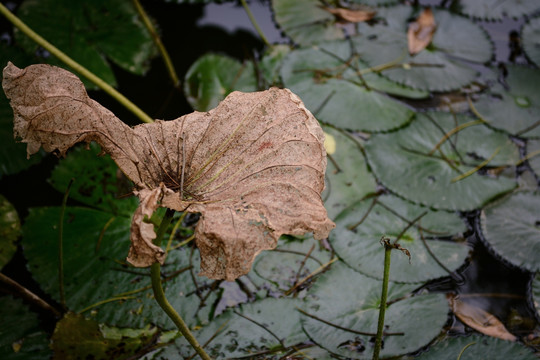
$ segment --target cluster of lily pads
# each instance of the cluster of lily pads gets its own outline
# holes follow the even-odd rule
[[[493,252],[512,265],[540,274],[540,199],[537,192],[540,169],[540,88],[539,17],[528,19],[520,34],[529,65],[506,64],[503,71],[491,64],[494,49],[488,34],[472,18],[500,19],[504,16],[522,17],[540,9],[535,0],[493,7],[494,0],[454,1],[450,7],[433,9],[437,29],[429,46],[414,56],[407,52],[407,26],[423,9],[387,0],[350,1],[347,6],[354,10],[357,4],[369,5],[376,15],[367,23],[345,23],[324,8],[334,6],[317,0],[271,0],[276,22],[295,45],[274,45],[265,50],[258,62],[241,62],[220,54],[207,54],[196,61],[184,77],[185,96],[196,111],[208,111],[232,91],[254,91],[271,86],[285,86],[297,94],[323,126],[329,156],[324,197],[326,209],[337,226],[326,243],[307,238],[283,237],[277,249],[259,255],[250,273],[231,284],[196,277],[199,268],[197,250],[178,241],[191,238],[192,218],[177,216],[178,228],[170,231],[163,277],[166,295],[213,358],[292,356],[299,358],[370,358],[377,326],[383,271],[384,248],[380,243],[382,236],[395,240],[412,255],[410,260],[399,251],[392,252],[383,357],[413,358],[411,354],[430,346],[418,359],[454,359],[467,346],[461,358],[536,359],[531,350],[520,344],[479,335],[465,338],[445,338],[450,310],[445,294],[426,291],[423,285],[460,269],[472,251],[463,236],[471,230],[462,215],[481,209],[482,238]],[[62,193],[75,177],[70,197],[80,205],[65,207],[64,243],[66,307],[74,313],[58,321],[50,346],[56,354],[65,354],[78,343],[78,357],[137,356],[147,359],[191,357],[195,352],[177,335],[173,324],[154,304],[147,271],[128,266],[124,259],[129,243],[130,217],[137,205],[135,198],[118,198],[131,190],[112,160],[95,158],[100,149],[91,146],[91,152],[79,147],[59,163],[48,182]],[[22,228],[22,246],[31,274],[45,293],[60,303],[57,275],[58,221],[61,207],[31,208]],[[2,296],[1,317],[18,331],[0,334],[0,350],[15,359],[32,353],[35,359],[50,357],[49,337],[39,326],[39,320],[24,304]],[[125,60],[109,46],[94,40],[93,55],[79,58],[107,75],[108,60],[137,73],[152,54],[141,24],[135,23],[129,33],[142,33],[137,41],[127,45],[137,55]],[[20,224],[13,207],[3,199],[3,221],[13,227],[0,266],[6,265],[14,252]],[[39,16],[37,2],[26,0],[19,14],[29,24]],[[533,280],[531,299],[540,312],[540,275]],[[20,160],[5,162],[4,174],[14,173],[27,166]],[[4,97],[0,106],[2,125],[12,118]],[[1,60],[27,59],[11,50],[0,53]],[[113,84],[115,77],[102,76]]]

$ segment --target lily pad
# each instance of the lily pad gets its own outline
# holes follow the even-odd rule
[[[358,30],[361,35],[353,38],[354,43],[361,58],[383,75],[394,81],[414,88],[432,91],[448,91],[455,90],[470,83],[475,79],[477,72],[465,62],[483,63],[489,61],[492,55],[492,46],[487,34],[482,28],[468,19],[452,14],[444,9],[434,9],[433,13],[437,28],[430,46],[413,56],[408,54],[407,29],[407,21],[414,16],[412,7],[404,6],[397,6],[379,10],[378,15],[386,20],[374,25],[360,24]]]
[[[515,164],[519,161],[518,149],[504,133],[496,132],[481,124],[472,126],[474,119],[464,115],[453,115],[448,113],[436,112],[421,114],[406,128],[392,133],[372,136],[365,146],[368,162],[376,177],[393,192],[411,201],[438,209],[457,210],[472,210],[481,207],[492,199],[513,189],[516,185],[515,180],[502,177],[497,178],[493,175],[481,174],[477,171],[472,173],[477,167],[489,160],[486,165],[490,167],[507,166]],[[444,142],[445,134],[464,124],[469,124],[461,130],[448,135],[449,139]],[[435,149],[440,142],[439,150]]]
[[[216,107],[227,95],[236,90],[240,91],[249,92],[257,90],[257,82],[253,65],[250,61],[243,64],[238,61],[227,56],[212,54],[204,55],[191,65],[185,76],[184,85],[184,91],[188,101],[193,108],[198,111],[207,111]]]
[[[536,310],[537,316],[537,318],[540,317],[540,273],[537,273],[535,277],[532,282],[531,288],[532,292],[532,298],[533,304]]]
[[[0,270],[11,260],[17,249],[15,243],[21,234],[21,226],[18,214],[16,210],[13,206],[4,196],[0,194]]]
[[[130,243],[129,237],[130,217],[117,216],[106,212],[84,208],[67,207],[65,211],[64,236],[64,275],[66,302],[69,309],[75,312],[81,312],[100,322],[122,327],[141,328],[151,322],[167,330],[175,326],[153,299],[148,269],[137,269],[128,265],[125,261]],[[29,268],[34,277],[40,284],[43,290],[57,300],[59,299],[58,280],[58,233],[57,226],[61,208],[32,208],[23,228],[23,245]],[[198,261],[190,261],[189,251],[180,249],[170,252],[162,270],[165,277],[164,288],[171,304],[191,326],[203,321],[208,321],[208,307],[199,309],[202,301],[197,296],[190,271],[190,263],[198,271]],[[205,280],[199,279],[198,286],[205,287]],[[207,300],[210,305],[216,299],[211,296]]]
[[[518,192],[484,209],[482,216],[482,229],[485,239],[490,245],[494,251],[512,264],[533,272],[540,270],[540,195],[528,192]]]
[[[344,328],[372,334],[376,334],[382,282],[362,275],[340,263],[336,263],[329,272],[321,275],[306,300],[303,310],[318,319],[306,315],[302,317],[303,328],[311,339],[319,345],[334,353],[348,358],[359,359],[371,358],[374,335],[363,335],[341,329]],[[432,341],[439,333],[447,320],[448,307],[444,294],[425,294],[409,295],[417,285],[398,284],[390,282],[388,292],[388,301],[390,305],[386,308],[385,329],[386,333],[404,333],[400,335],[389,335],[384,338],[384,346],[381,351],[381,357],[402,355],[418,349]],[[322,322],[321,320],[329,322],[336,326]]]
[[[518,135],[522,137],[532,137],[536,138],[540,137],[540,127],[538,115],[540,111],[540,70],[514,65],[507,65],[508,73],[507,77],[504,79],[505,85],[498,83],[491,87],[487,95],[480,97],[474,105],[483,118],[492,126],[506,131],[514,135]]]
[[[458,356],[462,360],[474,360],[479,359],[502,360],[512,359],[513,360],[532,360],[537,359],[532,350],[528,348],[520,343],[508,341],[486,336],[469,336],[467,337],[461,337],[447,338],[431,347],[417,358],[419,360],[455,360]]]
[[[532,19],[526,24],[522,27],[521,36],[523,44],[523,48],[528,58],[538,66],[540,66],[540,17]]]
[[[271,86],[277,86],[281,84],[280,71],[283,60],[291,51],[291,47],[289,45],[277,44],[267,49],[264,54],[258,65],[261,71],[262,76],[265,84],[264,88]]]
[[[402,95],[407,96],[408,90],[396,84],[392,86],[375,74],[371,73],[363,77],[358,76],[358,69],[365,67],[358,63],[357,58],[354,54],[349,41],[340,41],[321,44],[317,47],[295,50],[286,57],[282,65],[281,74],[284,84],[302,98],[307,108],[311,110],[318,119],[342,128],[366,131],[386,131],[397,128],[410,121],[414,113],[409,107],[381,92],[398,92]],[[421,95],[417,92],[411,92],[412,96]],[[382,91],[377,90],[380,84]],[[353,63],[349,64],[350,59]]]
[[[336,26],[336,20],[334,16],[320,7],[320,0],[272,0],[272,6],[274,13],[275,20],[283,31],[296,43],[302,45],[308,45],[330,40],[339,39],[343,39],[345,35],[342,29]]]
[[[535,0],[522,0],[518,1],[506,0],[474,0],[476,1],[458,0],[456,8],[463,14],[473,17],[494,20],[501,20],[505,16],[516,18],[527,14],[531,14],[540,8],[539,3]]]
[[[51,358],[51,352],[48,346],[49,341],[46,333],[40,329],[40,322],[37,314],[30,312],[27,306],[20,301],[9,296],[2,296],[0,299],[0,317],[2,320],[2,326],[0,329],[0,352],[4,360],[32,359],[37,360],[45,360]]]
[[[280,354],[279,348],[285,348],[304,343],[308,340],[300,325],[300,313],[295,309],[301,304],[301,300],[292,298],[267,298],[263,300],[248,304],[229,310],[215,319],[199,331],[193,333],[201,344],[209,343],[204,347],[209,356],[215,359],[227,359],[245,356],[250,356],[254,359],[256,354],[260,353],[268,355],[267,351],[273,349],[272,353]],[[178,358],[179,354],[185,358],[195,353],[193,348],[187,344],[184,338],[178,338],[175,344],[164,349],[148,355],[146,359],[171,359]]]
[[[417,227],[413,226],[404,233],[399,242],[402,247],[408,250],[411,256],[410,263],[408,257],[399,251],[392,251],[390,281],[412,283],[421,282],[449,275],[448,271],[454,271],[463,264],[469,252],[469,248],[464,241],[458,242],[448,239],[450,235],[463,233],[466,229],[465,224],[458,214],[441,211],[433,211],[410,203],[393,196],[380,196],[372,206],[374,199],[368,199],[358,202],[345,210],[336,218],[336,228],[330,235],[331,244],[338,256],[354,269],[368,276],[382,280],[384,267],[384,247],[380,242],[382,236],[387,237],[393,241],[407,227],[409,222],[421,215],[424,212],[428,212],[415,224],[421,226],[422,236]],[[424,236],[425,244],[420,237]],[[436,239],[446,237],[446,240]],[[443,267],[438,262],[442,263]]]
[[[108,156],[97,157],[101,150],[97,143],[91,143],[88,150],[83,146],[76,146],[67,157],[62,159],[52,172],[49,181],[54,188],[64,194],[73,179],[69,194],[69,199],[74,199],[86,205],[109,212],[130,217],[138,206],[138,201],[136,197],[130,196],[133,189],[133,184],[118,168],[114,161]]]
[[[115,77],[106,58],[111,60],[117,65],[130,72],[141,75],[149,68],[149,60],[155,53],[155,48],[149,33],[140,19],[134,6],[130,3],[120,0],[97,0],[90,3],[66,0],[31,0],[23,2],[17,12],[18,17],[35,31],[71,57],[107,82],[112,85],[116,84]],[[30,53],[35,53],[39,46],[20,32],[15,32],[16,40]],[[61,64],[58,60],[49,57],[47,61],[52,64]]]
[[[352,140],[353,135],[347,136],[341,132],[325,125],[324,129],[327,142],[331,140],[334,144],[333,149],[327,149],[327,153],[329,157],[326,173],[326,184],[325,189],[322,195],[329,217],[333,219],[346,207],[367,195],[376,191],[376,183],[374,178],[367,168],[367,165],[364,157],[360,150],[360,139]]]
[[[528,160],[529,163],[531,167],[538,177],[539,175],[540,177],[540,140],[529,140],[527,144],[527,156],[531,156]]]

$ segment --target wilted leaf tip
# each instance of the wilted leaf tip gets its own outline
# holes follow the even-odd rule
[[[89,98],[80,80],[65,70],[47,65],[34,65],[22,70],[11,64],[4,71],[4,88],[14,110],[14,131],[28,146],[28,154],[35,153],[41,145],[47,151],[57,151],[62,155],[75,143],[95,141],[115,160],[119,167],[135,184],[140,204],[133,217],[131,233],[132,243],[128,259],[134,266],[145,266],[164,261],[164,251],[151,243],[156,235],[152,225],[144,222],[144,217],[149,216],[160,206],[182,211],[202,213],[196,229],[196,242],[201,254],[201,274],[211,278],[232,280],[248,272],[256,255],[263,250],[274,248],[281,234],[299,235],[311,231],[317,239],[325,238],[335,225],[328,217],[320,196],[323,189],[326,160],[323,132],[317,121],[298,97],[288,90],[273,88],[266,91],[251,93],[233,92],[214,109],[206,113],[195,112],[172,121],[159,121],[130,128],[99,104]]]

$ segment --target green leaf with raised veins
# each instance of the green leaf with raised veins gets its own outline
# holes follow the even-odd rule
[[[414,359],[421,360],[455,360],[459,354],[459,360],[475,360],[479,359],[502,360],[533,360],[537,359],[532,350],[520,343],[508,341],[486,336],[473,335],[465,337],[448,337],[432,346],[425,352]]]
[[[331,141],[334,148],[332,154],[327,148],[328,160],[325,179],[326,183],[325,189],[322,195],[329,216],[332,220],[345,208],[367,195],[376,191],[376,184],[375,179],[372,174],[368,171],[366,161],[360,149],[361,145],[361,140],[356,137],[356,141],[352,140],[353,135],[347,136],[335,129],[324,125],[326,142]]]
[[[540,270],[540,195],[528,192],[518,192],[501,200],[484,209],[482,216],[482,229],[484,237],[494,251],[513,265],[523,268],[533,272]]]
[[[51,352],[48,346],[49,343],[48,336],[44,331],[40,329],[40,321],[38,315],[30,311],[26,305],[19,299],[15,299],[10,296],[2,296],[0,299],[0,319],[2,319],[2,325],[0,328],[0,351],[3,360],[24,360],[28,359],[37,360],[47,360],[51,358]]]
[[[336,354],[353,359],[371,359],[373,347],[371,342],[377,330],[377,326],[382,282],[365,276],[340,263],[335,263],[329,271],[321,275],[313,287],[302,308],[306,312],[328,322],[341,327],[372,334],[368,335],[355,334],[324,323],[319,320],[303,315],[302,320],[303,328],[311,339],[317,344]],[[426,345],[438,335],[447,320],[448,304],[443,294],[418,294],[411,297],[411,293],[417,286],[390,282],[388,292],[389,305],[386,310],[385,323],[385,333],[404,333],[400,335],[388,335],[384,337],[384,346],[381,351],[381,357],[395,356],[414,351]]]
[[[27,0],[22,3],[17,12],[18,16],[31,28],[73,59],[110,84],[115,85],[116,81],[107,59],[130,72],[141,75],[145,73],[149,66],[149,61],[156,51],[150,35],[138,15],[132,3],[121,0],[98,0],[90,2],[63,0]],[[28,52],[33,53],[38,49],[38,45],[21,33],[16,31],[16,39]],[[59,61],[51,57],[46,60],[51,64],[60,65]]]
[[[466,15],[473,17],[494,20],[501,20],[506,16],[516,18],[527,14],[531,14],[540,9],[540,5],[537,0],[521,0],[517,1],[511,0],[477,0],[473,1],[465,0],[459,0],[455,5],[460,12]]]
[[[352,38],[354,44],[362,59],[371,66],[379,70],[381,74],[398,83],[418,89],[433,91],[449,91],[457,89],[474,81],[477,71],[470,67],[466,62],[483,63],[489,61],[492,55],[492,45],[486,32],[479,26],[468,19],[455,15],[443,9],[433,9],[437,29],[434,35],[430,46],[413,56],[408,54],[407,37],[407,24],[410,17],[414,17],[413,8],[406,6],[397,6],[389,8],[379,9],[378,15],[386,20],[376,25],[359,24],[358,30],[360,35]]]
[[[21,226],[18,214],[13,205],[2,195],[0,195],[0,270],[11,260],[17,249],[15,243],[21,234]]]
[[[316,47],[296,50],[290,53],[285,59],[282,66],[281,73],[284,84],[301,98],[305,104],[314,114],[320,120],[342,128],[372,132],[385,131],[397,128],[410,121],[414,113],[410,108],[403,103],[388,96],[383,91],[416,97],[423,94],[416,91],[410,91],[403,87],[396,84],[392,85],[386,80],[381,80],[379,76],[373,73],[362,76],[357,75],[359,69],[366,67],[357,61],[357,57],[352,50],[349,41],[337,41],[321,44]]]
[[[413,226],[407,230],[398,243],[410,252],[411,256],[410,263],[408,257],[399,251],[392,251],[390,281],[410,283],[421,282],[449,275],[447,270],[454,271],[463,264],[469,252],[469,248],[464,241],[458,242],[448,238],[452,235],[459,235],[466,230],[465,224],[458,214],[444,211],[431,211],[427,209],[392,196],[380,196],[371,210],[373,198],[358,202],[345,210],[336,219],[336,227],[330,235],[330,241],[338,256],[354,269],[373,278],[382,279],[384,263],[384,248],[380,243],[382,236],[387,237],[394,241],[399,234],[408,226],[408,222],[427,212],[415,225],[421,226],[422,235],[417,227]],[[348,228],[359,223],[366,216],[362,223],[353,229]],[[445,265],[445,269],[439,265],[438,261]],[[426,242],[425,246],[421,238],[423,235]]]
[[[476,119],[463,115],[455,115],[439,112],[421,114],[407,127],[393,133],[376,135],[370,138],[365,147],[368,162],[376,177],[391,191],[411,201],[438,209],[457,210],[465,211],[480,208],[490,200],[511,190],[516,186],[516,181],[501,176],[497,178],[492,175],[483,175],[477,172],[466,174],[474,171],[475,167],[489,160],[487,167],[510,166],[519,162],[519,150],[504,133],[494,131],[483,125],[469,126],[451,135],[448,141],[441,142],[446,134],[460,125],[470,123]],[[439,142],[441,151],[435,151],[430,155]]]
[[[192,64],[185,76],[184,85],[184,91],[188,101],[193,108],[198,111],[207,111],[214,108],[229,94],[234,91],[252,92],[257,90],[257,82],[253,65],[250,61],[243,64],[238,61],[227,56],[212,54],[206,54],[199,58],[196,62]]]
[[[66,302],[69,309],[76,312],[87,309],[83,314],[103,323],[121,327],[141,328],[150,322],[166,329],[174,329],[174,324],[153,300],[148,269],[137,269],[127,264],[125,260],[129,250],[130,218],[85,208],[67,207],[65,211],[64,236],[64,275]],[[61,208],[32,208],[23,228],[23,246],[29,269],[41,288],[55,299],[59,300],[58,279],[58,221]],[[171,304],[177,310],[190,326],[208,320],[210,306],[199,309],[202,301],[197,296],[189,267],[193,263],[193,272],[199,272],[198,254],[190,261],[189,251],[180,249],[169,253],[162,272],[166,278],[163,286]],[[208,281],[198,278],[198,285],[203,288]],[[212,293],[207,300],[209,305],[216,299]]]
[[[504,80],[504,86],[500,83],[494,84],[486,94],[478,99],[474,105],[484,120],[486,120],[490,126],[504,130],[511,134],[529,138],[529,137],[540,138],[540,118],[538,115],[540,112],[540,70],[510,64],[506,66],[508,70],[508,74]]]

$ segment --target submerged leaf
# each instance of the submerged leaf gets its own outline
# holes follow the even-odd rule
[[[410,23],[407,34],[408,45],[409,53],[413,55],[418,53],[427,47],[431,42],[436,29],[436,25],[434,17],[431,8],[426,8],[415,21]]]
[[[146,245],[155,235],[140,223],[149,209],[161,206],[181,211],[198,212],[202,215],[196,229],[197,244],[201,252],[201,275],[232,280],[248,272],[255,257],[260,251],[276,247],[277,239],[284,233],[295,235],[312,232],[317,239],[325,238],[334,225],[328,218],[321,199],[326,161],[323,132],[316,120],[297,96],[288,90],[275,88],[259,93],[231,93],[217,108],[206,113],[195,112],[172,121],[159,121],[130,128],[99,104],[88,97],[80,80],[66,70],[46,65],[35,65],[21,70],[10,63],[4,70],[3,86],[14,110],[14,133],[27,144],[28,155],[37,152],[41,145],[47,151],[64,155],[69,148],[79,142],[96,141],[134,183],[141,200],[132,228],[132,254],[137,253],[136,267],[164,260],[158,248],[143,258],[141,254],[152,248],[148,246],[143,252],[136,248],[141,237]]]
[[[455,315],[466,325],[486,335],[509,341],[516,341],[516,337],[508,331],[499,319],[479,307],[467,303],[453,295],[448,295],[447,298]]]

